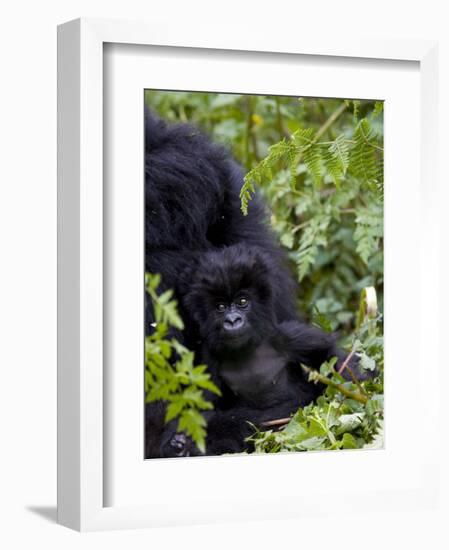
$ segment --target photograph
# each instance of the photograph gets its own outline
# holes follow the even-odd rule
[[[144,366],[145,410],[145,459],[360,449],[367,450],[384,448],[383,246],[384,212],[383,200],[384,100],[260,95],[145,89],[142,110],[144,130],[144,218],[145,268],[142,279],[145,320]]]

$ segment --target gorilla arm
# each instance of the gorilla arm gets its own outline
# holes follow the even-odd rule
[[[336,342],[337,338],[335,334],[326,333],[316,327],[299,322],[293,321],[288,321],[278,325],[278,336],[276,344],[288,355],[290,364],[298,365],[303,364],[314,369],[319,369],[322,364],[333,357],[337,357],[336,370],[348,359],[348,353],[338,347]],[[348,367],[358,380],[366,380],[373,377],[373,373],[363,371],[359,366],[359,358],[356,354],[349,358]],[[351,380],[352,378],[347,368],[341,374],[346,380]]]

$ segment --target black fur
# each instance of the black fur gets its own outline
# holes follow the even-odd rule
[[[261,247],[272,258],[274,271],[279,284],[274,293],[274,310],[279,320],[296,319],[295,292],[296,285],[287,268],[285,258],[273,235],[268,223],[266,210],[262,202],[256,197],[250,203],[248,216],[242,216],[239,194],[243,181],[242,171],[227,151],[222,147],[213,143],[194,126],[183,124],[170,125],[146,111],[145,144],[145,268],[148,273],[161,273],[164,288],[174,288],[179,299],[179,276],[182,271],[196,263],[200,255],[204,252],[239,243]],[[147,299],[146,312],[146,330],[151,332],[152,310]]]
[[[296,320],[279,321],[273,311],[273,298],[278,282],[275,276],[276,262],[262,250],[242,244],[203,254],[194,270],[189,271],[190,285],[183,299],[186,312],[197,325],[202,342],[201,362],[206,363],[214,381],[222,390],[222,397],[209,396],[215,403],[215,411],[208,416],[207,454],[249,450],[244,440],[251,430],[248,421],[259,426],[269,420],[287,417],[312,401],[323,391],[321,386],[308,382],[300,365],[304,364],[312,368],[319,368],[324,361],[336,356],[341,364],[346,354],[337,348],[334,336]],[[184,445],[176,440],[176,452],[173,444],[174,426],[168,426],[163,436],[161,453],[165,456],[181,456],[198,454],[191,441],[183,437]],[[350,366],[357,369],[357,358]]]

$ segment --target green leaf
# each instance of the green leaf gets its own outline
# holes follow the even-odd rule
[[[205,445],[206,429],[205,431],[206,422],[201,414],[194,409],[185,409],[182,413],[179,419],[178,427],[178,431],[183,431],[190,435],[195,443],[197,445],[201,452],[205,452]]]
[[[280,238],[282,245],[289,249],[291,249],[293,246],[294,241],[293,234],[291,233],[283,233]]]
[[[338,427],[336,431],[337,434],[341,434],[345,432],[351,432],[355,430],[361,426],[364,417],[364,413],[355,413],[351,414],[344,414],[339,417],[339,423]]]
[[[332,323],[328,317],[323,313],[319,309],[317,305],[315,305],[313,311],[313,324],[314,324],[326,332],[331,333],[334,331],[334,327]]]
[[[383,413],[384,405],[384,399],[383,395],[373,395],[366,405],[366,409],[368,414],[371,415],[379,414]]]
[[[185,402],[181,399],[177,399],[179,400],[173,401],[168,405],[165,418],[165,422],[167,423],[174,419],[174,418],[178,417],[185,406]]]
[[[308,170],[315,184],[319,186],[322,176],[322,158],[319,144],[315,144],[315,134],[312,128],[298,129],[292,136],[292,139],[297,146],[299,154],[302,155],[302,159]]]
[[[360,360],[359,365],[363,370],[374,371],[376,367],[376,363],[375,360],[368,356],[366,353],[362,352],[360,355]]]
[[[154,290],[159,286],[161,281],[161,277],[160,274],[154,274],[146,273],[145,276],[145,284],[147,289],[151,289]]]
[[[173,291],[169,289],[160,294],[158,292],[160,278],[147,274],[145,278],[147,291],[151,297],[157,321],[155,331],[145,338],[145,382],[146,402],[163,400],[167,403],[165,423],[178,418],[178,430],[186,432],[203,452],[205,448],[206,424],[205,420],[199,411],[213,409],[212,403],[204,399],[204,389],[219,394],[219,390],[211,381],[205,365],[194,365],[194,354],[174,338],[166,339],[169,327],[183,329],[183,322],[177,310],[177,304],[173,297]],[[174,350],[179,358],[173,366],[169,361],[172,357]]]
[[[325,441],[325,437],[318,437],[314,436],[314,437],[309,438],[302,441],[298,444],[298,448],[301,450],[307,450],[305,451],[315,450],[319,450],[323,449],[323,446]]]
[[[327,242],[326,233],[327,228],[330,222],[330,216],[315,217],[305,228],[301,236],[299,250],[295,253],[295,257],[298,267],[298,277],[301,282],[310,271],[316,260],[320,246],[326,246]]]
[[[383,196],[383,167],[380,154],[381,148],[377,143],[375,136],[368,119],[364,118],[358,124],[354,133],[354,145],[350,154],[350,165],[353,176],[358,179],[369,188],[378,192],[378,200]]]
[[[353,105],[353,111],[354,119],[357,120],[358,118],[361,101],[359,100],[354,100],[352,101]]]
[[[221,392],[217,386],[209,379],[204,379],[196,381],[197,386],[201,388],[209,391],[215,394],[220,396]]]
[[[352,434],[351,434],[347,432],[343,434],[342,441],[342,448],[345,449],[354,449],[358,448],[357,443],[355,439]]]
[[[169,359],[171,356],[171,346],[169,342],[165,341],[161,341],[159,345],[160,345],[160,351],[162,355],[165,359]]]
[[[376,100],[372,116],[373,119],[379,116],[383,111],[384,102],[382,101],[377,101]]]
[[[349,163],[350,150],[349,143],[344,134],[340,134],[329,147],[326,154],[324,156],[326,168],[334,181],[335,185],[338,186],[342,178],[346,173]]]
[[[244,183],[240,191],[241,208],[242,212],[245,216],[248,214],[248,208],[249,202],[255,193],[255,188],[253,179],[255,176],[255,174],[250,172],[246,175],[244,179]]]

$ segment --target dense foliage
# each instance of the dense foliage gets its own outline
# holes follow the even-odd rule
[[[241,194],[243,216],[256,189],[264,196],[270,209],[271,223],[295,268],[299,283],[298,306],[313,323],[328,331],[339,330],[344,348],[362,353],[363,365],[371,369],[376,364],[378,377],[372,382],[344,382],[340,374],[333,371],[332,364],[323,365],[321,374],[329,377],[332,383],[318,402],[298,412],[287,426],[281,423],[271,430],[254,435],[257,450],[268,452],[296,449],[348,448],[382,444],[381,429],[383,414],[383,355],[382,334],[383,282],[383,102],[370,101],[177,92],[146,91],[147,105],[167,120],[196,123],[214,139],[228,146],[247,171]],[[374,287],[378,305],[374,307],[368,298],[364,289],[368,287]],[[163,380],[156,377],[152,380],[162,392]],[[356,394],[361,400],[342,394],[342,389]],[[171,395],[177,395],[177,389],[171,386]],[[362,313],[358,312],[362,292]],[[202,407],[197,404],[195,410],[198,415]],[[368,299],[370,312],[364,310]]]
[[[370,287],[367,292],[362,290],[360,311],[358,316],[357,327],[352,336],[351,354],[358,353],[361,358],[361,365],[368,370],[376,369],[378,373],[375,379],[361,382],[350,372],[353,381],[346,381],[341,374],[344,368],[350,370],[346,362],[336,371],[335,366],[335,358],[323,364],[318,374],[303,366],[312,381],[324,383],[326,387],[326,392],[313,403],[301,409],[290,419],[275,419],[272,423],[272,429],[265,431],[256,430],[252,439],[255,445],[256,452],[268,452],[368,448],[383,448],[383,340],[375,300],[374,288]]]
[[[194,365],[194,354],[179,343],[170,333],[170,329],[183,330],[183,322],[177,311],[177,303],[172,297],[174,291],[168,290],[159,295],[157,291],[160,281],[160,276],[146,274],[146,289],[152,300],[155,315],[154,332],[145,338],[145,389],[147,402],[162,400],[167,402],[165,421],[169,422],[178,418],[178,431],[183,431],[191,436],[201,451],[205,451],[206,423],[200,411],[213,409],[211,403],[204,398],[204,389],[220,395],[219,390],[210,379],[206,365]]]

